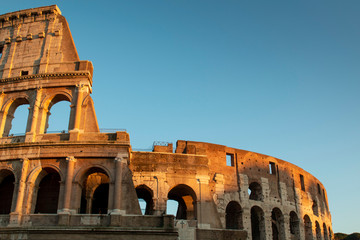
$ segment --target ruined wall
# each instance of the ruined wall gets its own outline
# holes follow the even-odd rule
[[[172,147],[154,146],[154,152],[133,152],[130,167],[133,172],[135,186],[147,186],[154,197],[154,208],[158,212],[164,212],[170,192],[178,186],[185,185],[193,191],[192,197],[195,203],[196,212],[193,218],[185,218],[188,220],[195,219],[206,228],[230,228],[243,229],[247,231],[249,239],[272,239],[275,233],[278,239],[310,239],[314,237],[326,239],[330,239],[332,235],[331,224],[331,216],[329,211],[326,190],[320,181],[304,170],[290,163],[270,156],[208,143],[185,141],[178,141],[176,151],[172,154]],[[232,211],[238,211],[237,220],[231,223],[227,216]],[[251,236],[254,231],[262,232],[257,236]],[[181,188],[176,190],[183,196]],[[260,220],[253,220],[257,214]],[[257,224],[257,229],[252,225]],[[200,194],[202,199],[199,203]]]

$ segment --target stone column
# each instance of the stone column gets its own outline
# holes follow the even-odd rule
[[[38,88],[36,92],[36,98],[33,105],[30,109],[30,111],[29,115],[31,116],[30,119],[30,126],[26,133],[26,142],[33,142],[35,141],[35,137],[37,132],[37,128],[39,116],[39,109],[42,93],[42,88]]]
[[[70,220],[71,208],[70,210],[71,204],[72,186],[74,170],[74,167],[76,160],[73,155],[66,158],[67,164],[67,170],[65,182],[63,202],[63,208],[57,212],[59,213],[58,224],[60,225],[65,225],[65,226],[70,224]],[[73,211],[74,213],[77,211]]]
[[[115,159],[115,185],[114,194],[113,209],[111,214],[126,214],[126,211],[121,209],[122,191],[122,175],[123,169],[127,166],[127,162],[128,154],[126,153],[119,153]]]
[[[67,172],[65,182],[63,205],[62,213],[63,212],[70,212],[70,207],[72,188],[73,177],[74,171],[74,167],[76,160],[74,157],[75,156],[70,156],[66,158],[67,164]]]
[[[17,195],[16,204],[14,212],[11,213],[10,216],[9,226],[16,226],[20,225],[21,216],[23,212],[22,210],[23,206],[24,196],[25,192],[26,180],[29,164],[29,160],[26,158],[22,159],[21,158],[22,166],[21,174],[20,178],[17,191],[18,191]]]
[[[272,226],[271,209],[270,211],[264,210],[264,218],[265,234],[264,234],[266,239],[272,239]],[[261,229],[260,230],[261,232]]]
[[[210,177],[206,175],[197,175],[196,177],[198,185],[199,185],[198,198],[197,212],[198,228],[208,229],[211,227],[210,226],[207,209],[208,209],[209,196],[208,191],[208,186]]]

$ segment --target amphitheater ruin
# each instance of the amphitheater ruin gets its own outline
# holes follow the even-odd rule
[[[326,190],[320,181],[304,170],[288,162],[266,155],[209,143],[178,140],[174,152],[172,143],[155,144],[152,151],[132,151],[129,134],[125,131],[106,133],[100,132],[91,95],[93,67],[91,62],[79,59],[68,24],[56,5],[52,5],[0,15],[0,183],[0,239],[183,239],[196,240],[205,239],[251,239],[255,240],[276,239],[308,240],[312,239],[333,240],[333,234]],[[54,133],[46,132],[52,107],[63,100],[70,103],[69,131]],[[19,136],[9,135],[16,109],[22,105],[29,105],[26,133]],[[168,201],[174,201],[178,204],[176,216],[166,214]],[[145,211],[141,211],[139,199],[146,203]]]

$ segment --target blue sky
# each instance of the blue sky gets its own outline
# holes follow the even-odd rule
[[[316,176],[326,186],[335,232],[359,232],[360,198],[360,155],[358,150],[360,145],[360,82],[360,27],[360,0],[335,1],[329,0],[305,1],[211,1],[164,0],[128,1],[31,1],[6,1],[1,4],[1,13],[46,5],[57,4],[68,21],[81,59],[93,61],[94,67],[93,97],[100,128],[125,128],[130,134],[133,149],[151,148],[153,141],[166,141],[175,143],[177,139],[210,142],[267,154],[296,164]],[[50,126],[61,129],[66,121],[59,117],[60,121]]]

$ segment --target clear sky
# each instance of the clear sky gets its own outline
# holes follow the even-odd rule
[[[17,0],[1,2],[0,12],[4,13],[34,7],[57,4],[68,21],[81,59],[92,61],[94,66],[93,96],[100,128],[125,128],[130,134],[133,149],[151,148],[153,141],[166,141],[175,143],[177,139],[211,142],[270,155],[294,163],[314,175],[324,184],[328,194],[334,232],[360,232],[360,133],[360,26],[360,0],[335,1],[331,0],[304,1],[233,0],[199,1],[181,0],[88,1]],[[68,120],[60,120],[59,126]]]

